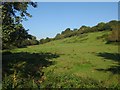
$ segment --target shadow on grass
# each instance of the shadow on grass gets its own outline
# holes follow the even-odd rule
[[[117,45],[119,46],[120,45],[120,41],[106,41],[105,45],[106,44],[110,44]]]
[[[120,62],[120,54],[118,53],[109,53],[106,52],[102,53],[98,53],[97,56],[104,57],[102,58],[109,59],[115,61],[116,61]]]
[[[111,74],[120,74],[120,64],[117,66],[111,66],[110,68],[104,69],[97,69],[95,70],[107,72],[108,71],[113,73]]]
[[[9,52],[6,52],[2,53],[2,70],[3,78],[5,74],[9,75],[15,73],[21,73],[19,74],[23,77],[29,78],[28,77],[32,78],[41,77],[44,73],[42,72],[42,68],[45,67],[49,67],[47,66],[51,65],[55,63],[49,59],[51,59],[59,57],[60,56],[55,54],[49,53],[31,53],[25,52],[13,53]]]
[[[114,74],[120,74],[120,54],[118,53],[109,53],[105,52],[103,53],[98,53],[97,57],[98,56],[103,57],[103,58],[107,60],[107,59],[110,60],[117,61],[118,63],[118,65],[110,66],[109,68],[105,69],[97,69],[95,70],[102,71],[106,71],[104,72],[108,71],[113,73]]]

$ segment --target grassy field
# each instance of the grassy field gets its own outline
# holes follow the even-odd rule
[[[53,41],[45,44],[32,46],[26,47],[28,48],[15,49],[8,52],[3,52],[3,73],[4,73],[3,77],[5,77],[6,73],[8,74],[15,77],[16,74],[16,80],[13,80],[14,83],[10,84],[14,87],[17,86],[17,79],[17,73],[19,73],[26,74],[21,76],[19,74],[18,77],[20,77],[24,76],[23,78],[24,80],[24,77],[32,76],[32,78],[30,77],[33,81],[31,81],[33,86],[30,87],[36,87],[34,86],[35,78],[36,78],[40,84],[40,87],[51,87],[56,88],[65,87],[67,88],[72,87],[76,88],[78,87],[82,88],[84,87],[88,88],[95,87],[105,87],[120,88],[120,59],[118,51],[118,46],[113,44],[106,44],[106,40],[105,40],[104,36],[111,32],[107,31],[103,31],[101,32],[97,32],[84,34],[80,36],[76,36],[60,40]],[[43,73],[36,74],[35,73],[39,71]],[[21,86],[18,85],[20,87],[23,87]]]

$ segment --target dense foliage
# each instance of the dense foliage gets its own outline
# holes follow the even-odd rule
[[[120,21],[116,22],[117,21],[112,21],[108,24],[110,24],[112,28],[112,31],[108,37],[108,42],[120,42]]]
[[[74,36],[80,36],[85,33],[94,32],[103,31],[108,30],[113,32],[111,34],[107,36],[106,40],[109,42],[120,42],[120,39],[118,38],[120,38],[118,34],[120,33],[120,30],[118,30],[120,26],[120,21],[113,20],[107,23],[102,22],[97,24],[97,25],[92,27],[86,26],[85,25],[80,27],[81,28],[72,30],[69,28],[68,27],[65,31],[61,31],[63,32],[57,34],[54,38],[48,38],[48,37],[45,39],[41,39],[40,42],[41,44],[55,40],[63,39],[66,38]]]
[[[25,29],[21,23],[22,21],[28,19],[25,17],[29,16],[27,17],[32,17],[27,11],[28,6],[31,5],[34,7],[38,6],[37,5],[36,3],[30,2],[3,2],[1,3],[2,11],[2,45],[3,49],[9,49],[15,47],[19,47],[23,46],[20,44],[24,42],[22,41],[26,42],[24,41],[29,38],[29,39],[31,38],[27,31],[29,30],[25,30]]]

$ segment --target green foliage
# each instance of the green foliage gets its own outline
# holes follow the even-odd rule
[[[61,34],[67,34],[73,31],[70,30],[70,28],[67,28],[64,32],[63,30]]]
[[[39,43],[38,39],[37,41],[36,38],[36,37],[31,35],[31,39],[26,40],[30,43],[26,45],[38,45]]]
[[[19,47],[23,41],[23,40],[27,39],[29,34],[28,35],[27,30],[24,29],[22,25],[23,24],[19,24],[14,27],[12,28],[11,26],[11,30],[7,30],[3,28],[3,33],[2,31],[3,35],[2,41],[3,43],[3,49],[9,49],[15,47]]]
[[[51,70],[49,73],[48,71],[46,78],[47,76],[46,80],[47,81],[45,81],[41,84],[41,88],[100,88],[101,87],[102,89],[102,84],[101,84],[93,79],[80,77],[76,76],[72,74],[68,74],[66,73],[58,75],[59,74],[53,74],[53,73]]]
[[[26,16],[31,17],[31,16],[27,11],[28,5],[33,5],[31,6],[35,7],[38,5],[36,3],[30,2],[2,2],[2,18],[4,27],[6,25],[18,24],[19,23],[24,19],[26,19]],[[16,13],[17,11],[17,15]],[[19,16],[18,14],[19,12]]]
[[[41,79],[44,74],[44,72],[42,70],[43,67],[46,67],[54,63],[53,62],[48,60],[51,59],[59,57],[59,55],[50,53],[32,53],[24,52],[16,53],[18,52],[14,53],[10,52],[5,51],[7,52],[3,52],[3,64],[2,71],[3,69],[2,75],[3,81],[2,83],[3,89],[8,89],[15,88],[13,89],[20,88],[39,88],[40,83]]]
[[[23,88],[39,88],[39,87],[35,81],[34,79],[28,78],[21,78],[19,74],[21,73],[16,73],[15,75],[13,74],[14,75],[5,76],[2,83],[3,88],[2,89],[4,90],[9,89],[14,90],[12,89]]]
[[[62,39],[61,35],[58,33],[55,37],[56,40],[61,39]]]
[[[118,30],[112,30],[111,34],[108,36],[108,42],[120,42],[120,31]]]
[[[120,29],[120,21],[116,22],[117,21],[111,21],[110,23],[112,26],[112,31],[109,35],[108,38],[108,42],[120,42],[120,32],[119,27]]]
[[[53,38],[49,40],[47,39],[49,38],[43,39],[40,40],[41,44],[46,43],[51,41],[56,40],[67,38],[74,36],[81,36],[83,34],[93,32],[107,31],[111,31],[115,32],[115,29],[118,29],[117,26],[118,28],[118,25],[120,22],[115,20],[113,20],[107,23],[102,22],[97,24],[96,26],[91,27],[83,25],[84,26],[82,26],[78,29],[70,30],[72,29],[68,28],[64,31],[63,31],[60,33],[59,33]],[[107,40],[110,41],[118,41],[116,42],[120,41],[115,39],[119,36],[117,34],[116,36],[117,32],[116,34],[114,33],[111,35],[109,35]]]
[[[42,39],[40,40],[40,44],[43,44],[49,42],[53,40],[54,39],[50,38],[47,37],[46,39]]]
[[[33,36],[28,34],[27,31],[28,30],[25,30],[21,24],[17,25],[16,25],[15,29],[11,30],[11,32],[7,31],[9,30],[4,30],[3,35],[3,39],[2,37],[3,43],[3,49],[9,49],[12,48],[10,49],[17,47],[23,47],[29,45],[35,45],[39,44],[39,41],[36,40],[36,37]]]
[[[24,39],[21,43],[19,47],[24,47],[32,45],[38,45],[39,43],[38,39],[37,41],[36,38],[37,37],[30,35],[29,36],[30,39]]]
[[[31,6],[36,7],[37,5],[36,3],[30,2],[3,2],[1,3],[2,11],[2,36],[3,34],[2,41],[3,49],[9,49],[14,47],[18,47],[21,46],[22,41],[26,39],[27,39],[29,34],[28,35],[27,30],[25,30],[21,23],[24,19],[25,21],[27,16],[30,17],[32,16],[27,12],[28,5],[33,5]]]

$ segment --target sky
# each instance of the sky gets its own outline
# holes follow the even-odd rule
[[[32,18],[28,18],[28,20],[27,21],[23,21],[23,27],[24,25],[25,29],[29,29],[29,33],[37,37],[38,40],[43,38],[50,37],[50,38],[55,37],[55,36],[57,33],[61,33],[63,31],[67,28],[76,29],[74,28],[79,28],[83,25],[90,26],[94,26],[101,22],[108,22],[112,20],[118,20],[118,3],[116,2],[38,2],[38,8],[28,7],[28,11],[32,16]]]

